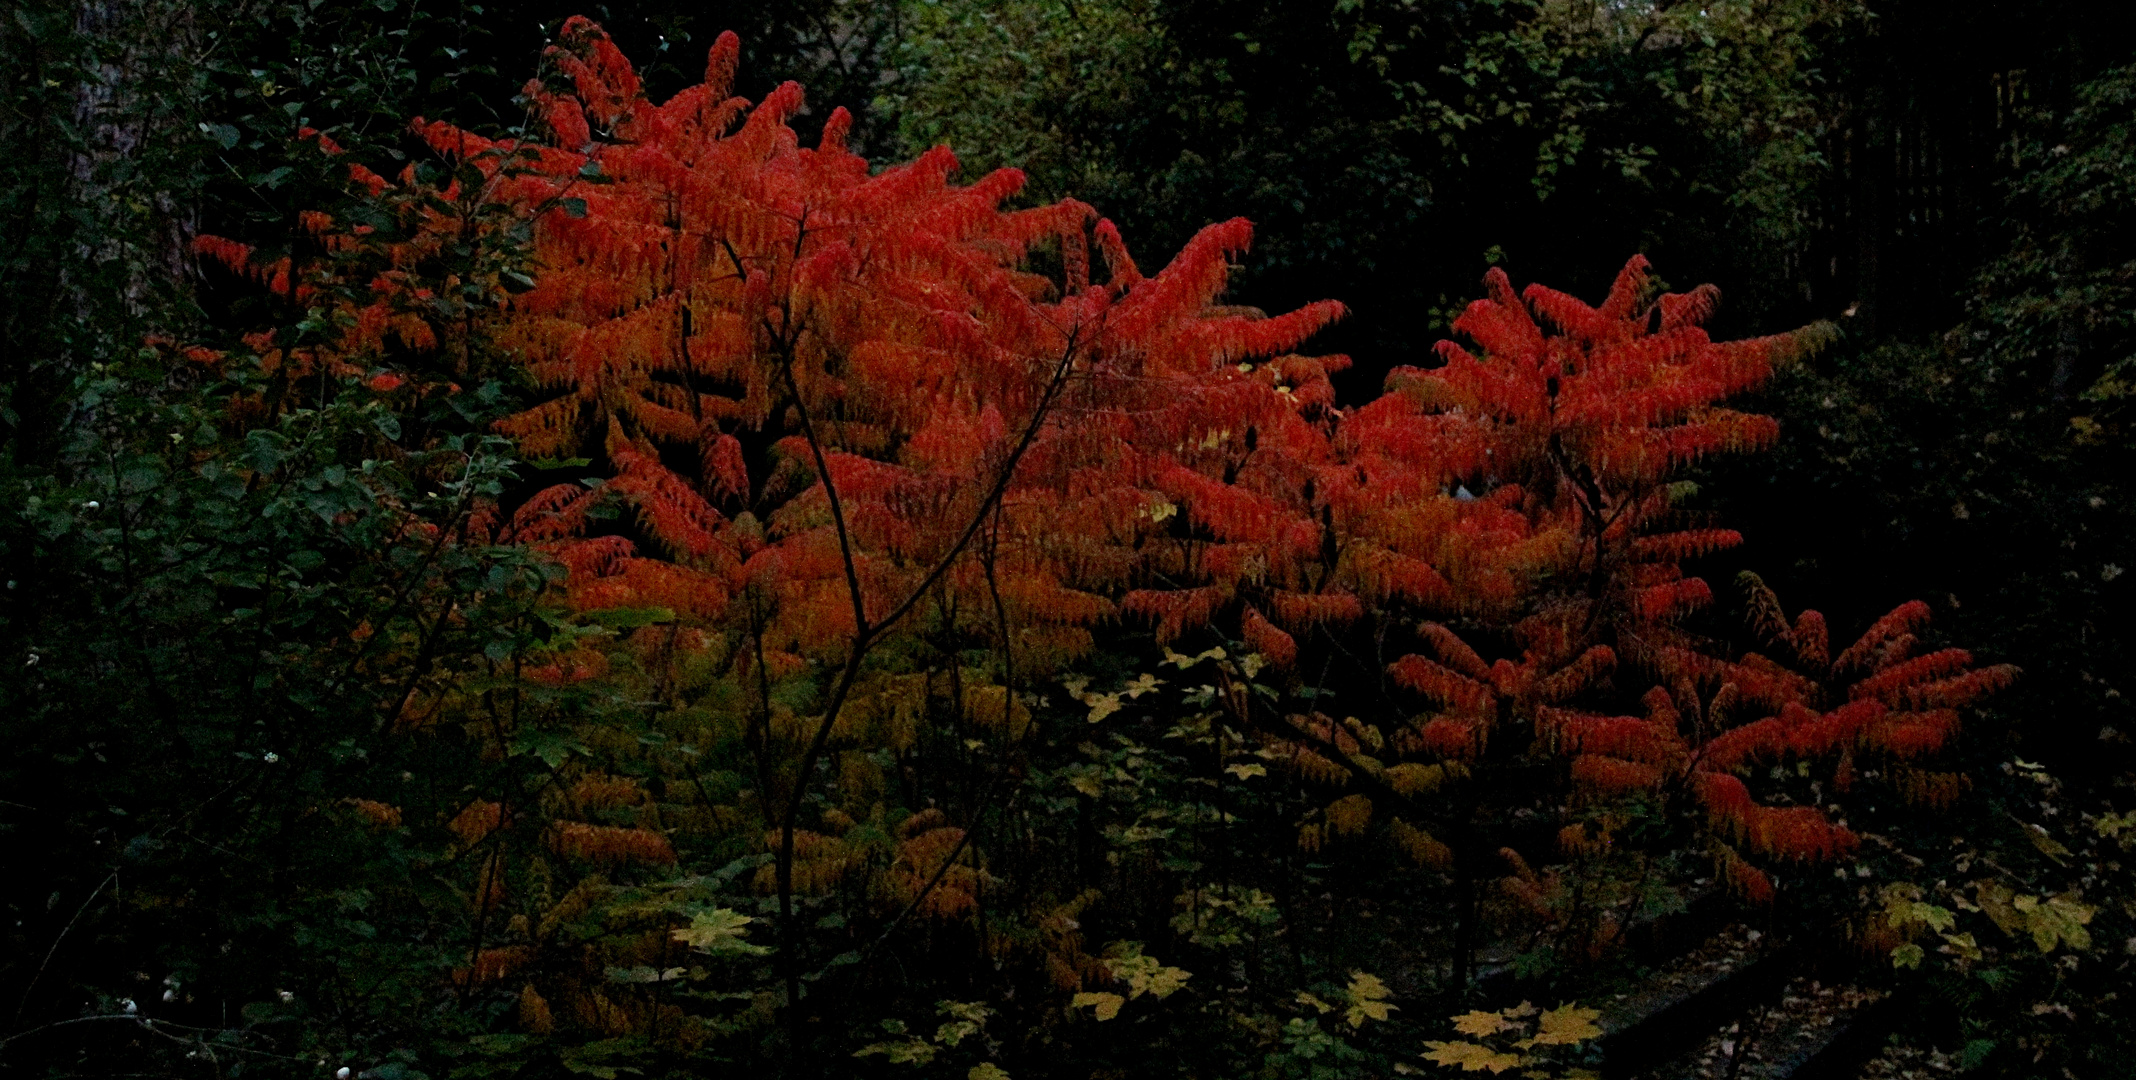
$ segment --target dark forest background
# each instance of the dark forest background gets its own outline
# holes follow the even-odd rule
[[[1844,337],[1753,400],[1783,423],[1777,451],[1709,465],[1698,504],[1750,539],[1702,571],[1717,583],[1754,568],[1785,598],[1855,628],[1910,597],[1929,600],[1943,636],[2026,672],[1978,737],[1981,762],[2015,754],[2044,763],[2083,799],[2109,800],[2131,774],[2131,597],[2136,508],[2129,407],[2136,380],[2136,55],[2110,4],[1983,0],[1768,0],[1692,8],[1665,0],[1128,0],[545,3],[11,0],[0,18],[0,551],[0,904],[0,1039],[70,1016],[96,981],[160,947],[96,905],[121,865],[237,825],[209,814],[164,827],[220,788],[231,724],[251,724],[256,653],[202,645],[244,612],[249,632],[299,651],[314,627],[303,610],[253,611],[242,553],[150,582],[56,536],[94,527],[92,497],[135,440],[184,437],[183,390],[147,376],[146,334],[190,340],[256,317],[245,284],[202,270],[187,246],[201,232],[288,246],[298,211],[340,198],[344,180],[287,135],[301,121],[387,166],[419,154],[404,119],[417,114],[500,132],[523,122],[511,103],[565,15],[596,17],[639,64],[655,99],[701,78],[704,51],[721,29],[743,37],[740,93],[755,98],[787,78],[809,89],[804,139],[834,104],[856,112],[856,145],[881,165],[946,141],[974,175],[1000,165],[1025,167],[1033,202],[1073,195],[1116,220],[1137,252],[1171,252],[1204,223],[1243,214],[1258,230],[1233,298],[1274,312],[1333,296],[1354,313],[1316,344],[1357,359],[1340,389],[1362,402],[1395,366],[1423,363],[1490,265],[1594,299],[1633,252],[1675,288],[1715,282],[1726,296],[1715,337],[1770,333],[1829,318]],[[265,928],[311,918],[261,879],[326,871],[249,851],[215,886]],[[170,522],[230,529],[215,507],[254,497],[209,486],[170,495]],[[322,695],[315,707],[347,727],[318,738],[363,754],[362,704]],[[251,518],[258,546],[359,551],[361,538],[291,535]],[[160,683],[110,659],[130,649],[184,672]],[[0,1071],[44,1075],[38,1056],[0,1042]],[[454,572],[492,583],[535,569],[472,563]],[[398,565],[381,558],[371,583],[391,594]]]

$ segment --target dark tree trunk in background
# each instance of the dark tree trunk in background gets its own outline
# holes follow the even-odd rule
[[[1864,337],[1937,335],[1963,319],[1973,272],[2004,246],[2002,184],[2010,177],[2015,145],[2060,113],[2077,84],[2126,59],[2129,49],[2101,32],[2107,4],[2050,5],[2032,2],[1885,0],[1870,4],[1876,16],[1871,32],[1858,34],[1834,66],[1844,73],[1839,124],[1830,137],[1827,218],[1802,262],[1813,299],[1803,317],[1825,317],[1858,304],[1847,324],[1850,333]]]

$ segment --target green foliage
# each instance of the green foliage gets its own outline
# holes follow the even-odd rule
[[[2126,448],[2125,412],[2136,391],[2136,250],[2128,241],[2136,197],[2136,135],[2128,119],[2136,98],[2136,66],[2113,69],[2077,88],[2073,107],[2061,115],[2039,118],[2038,135],[2018,149],[2017,173],[2010,187],[2007,223],[2010,248],[1980,270],[1971,329],[1991,342],[1983,350],[2005,376],[2042,385],[2054,411],[2066,413],[2080,444],[2112,442]]]
[[[1260,227],[1255,260],[1240,284],[1244,299],[1273,309],[1333,291],[1357,312],[1347,333],[1371,372],[1416,359],[1432,338],[1417,316],[1426,309],[1448,319],[1472,290],[1479,263],[1513,258],[1541,280],[1595,281],[1606,267],[1569,255],[1562,238],[1579,234],[1583,248],[1637,249],[1739,287],[1754,322],[1793,298],[1794,259],[1808,241],[1827,167],[1824,143],[1835,114],[1827,64],[1834,43],[1866,27],[1865,8],[1849,0],[1706,4],[1545,2],[1265,3],[1254,0],[1102,0],[1092,3],[1005,4],[982,0],[910,3],[912,33],[899,52],[900,79],[879,101],[897,119],[909,153],[943,141],[978,166],[1017,165],[1031,171],[1033,198],[1077,197],[1106,209],[1130,236],[1176,246],[1188,224],[1244,212]]]

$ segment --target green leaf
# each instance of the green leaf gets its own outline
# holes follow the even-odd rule
[[[539,758],[552,768],[557,768],[567,762],[574,751],[585,752],[584,748],[560,733],[529,729],[520,732],[511,745],[510,751],[514,755],[528,754]]]

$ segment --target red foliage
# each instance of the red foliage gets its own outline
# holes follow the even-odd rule
[[[1965,706],[2015,676],[1954,649],[1910,659],[1927,607],[1902,605],[1833,658],[1824,619],[1809,611],[1790,621],[1762,584],[1752,591],[1752,625],[1774,655],[1721,656],[1677,625],[1714,596],[1682,563],[1741,542],[1680,510],[1670,479],[1708,454],[1767,446],[1775,422],[1721,404],[1821,339],[1821,331],[1715,343],[1702,327],[1719,300],[1712,286],[1656,297],[1644,257],[1630,259],[1598,306],[1494,271],[1453,328],[1477,348],[1441,341],[1436,366],[1397,369],[1376,401],[1338,409],[1329,377],[1350,361],[1293,352],[1343,311],[1332,301],[1273,316],[1217,304],[1252,228],[1238,219],[1206,227],[1162,270],[1145,275],[1114,226],[1075,200],[1010,211],[1022,174],[1006,169],[961,185],[947,147],[878,173],[843,144],[851,118],[833,110],[818,146],[803,147],[788,123],[804,100],[792,83],[754,104],[729,95],[739,47],[727,34],[710,51],[705,82],[656,105],[599,26],[573,18],[551,54],[570,84],[526,89],[548,138],[521,145],[418,120],[417,135],[481,177],[474,199],[532,218],[541,278],[510,300],[497,337],[548,397],[498,424],[532,457],[592,457],[600,486],[553,486],[515,509],[499,537],[542,546],[566,566],[573,607],[667,609],[758,688],[797,672],[849,669],[899,620],[995,642],[1024,677],[1060,669],[1091,646],[1090,625],[1120,615],[1149,625],[1162,645],[1212,626],[1285,670],[1354,627],[1393,626],[1416,615],[1475,621],[1508,648],[1492,660],[1438,621],[1411,621],[1425,648],[1388,666],[1393,682],[1434,709],[1388,729],[1392,751],[1473,764],[1496,752],[1561,756],[1575,786],[1592,797],[1688,792],[1720,835],[1764,860],[1825,860],[1851,851],[1856,838],[1813,807],[1762,805],[1738,776],[1761,764],[1833,759],[1843,786],[1872,757],[1905,763],[1942,747]],[[370,372],[348,358],[436,335],[386,299],[346,311],[356,331],[347,354],[276,353],[274,362]],[[659,834],[566,823],[553,840],[560,851],[598,861],[672,859]],[[255,266],[250,248],[204,237],[199,250],[301,302],[328,296],[307,267]],[[374,285],[403,302],[418,292],[404,266],[455,235],[452,222],[429,218]],[[1645,717],[1592,715],[1565,706],[1649,676]],[[1362,745],[1344,726],[1314,721],[1322,746],[1293,748],[1316,773]],[[1769,898],[1769,877],[1734,854],[1723,871],[1744,896]],[[534,673],[548,683],[590,677],[591,663],[570,655]],[[352,166],[370,193],[413,190],[412,171],[395,185]],[[305,222],[329,249],[349,241],[321,216]],[[1947,798],[1953,783],[1920,780],[1922,802]],[[629,509],[628,525],[604,525],[603,505]],[[1029,270],[1041,250],[1058,274]]]

